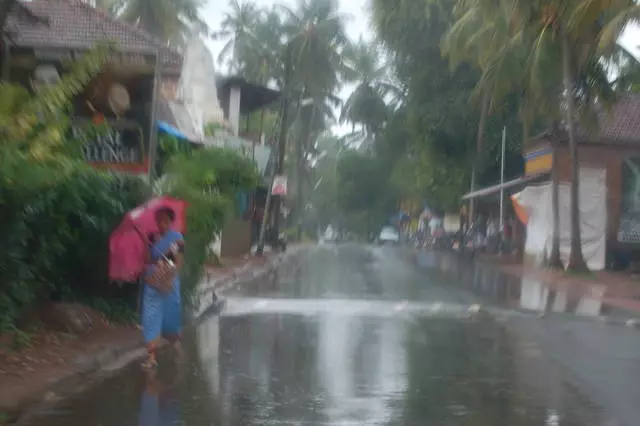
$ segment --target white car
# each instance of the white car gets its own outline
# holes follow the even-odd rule
[[[322,239],[325,242],[332,242],[336,241],[337,237],[337,232],[330,226],[329,225],[326,229]]]
[[[381,231],[378,237],[378,244],[384,244],[388,243],[393,244],[399,244],[400,238],[398,231],[394,228],[390,226],[385,226]]]

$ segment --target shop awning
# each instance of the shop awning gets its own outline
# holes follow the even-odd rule
[[[545,181],[549,178],[549,173],[542,173],[529,176],[524,176],[499,184],[470,192],[461,197],[462,201],[481,198],[500,194],[498,193],[503,189],[508,195],[521,189],[527,185],[533,183]]]
[[[157,123],[158,130],[175,137],[179,139],[188,140],[190,139],[183,133],[175,127],[163,121],[158,120],[156,123]]]

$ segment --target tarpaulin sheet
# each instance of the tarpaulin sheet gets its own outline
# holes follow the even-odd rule
[[[591,270],[600,270],[605,269],[607,212],[606,185],[606,173],[605,169],[588,168],[582,167],[580,171],[580,208],[582,251],[588,266]],[[525,246],[525,253],[540,262],[550,253],[552,241],[553,224],[552,203],[552,187],[550,183],[539,185],[531,185],[513,196],[515,202],[524,207],[528,214],[527,234]],[[560,183],[558,189],[559,193],[560,233],[560,248],[562,260],[566,267],[570,252],[571,223],[570,218],[570,183]]]

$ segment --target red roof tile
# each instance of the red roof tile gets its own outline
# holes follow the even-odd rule
[[[594,142],[600,142],[617,144],[640,143],[640,94],[628,94],[617,101],[609,111],[602,109],[598,112],[598,125],[589,131],[585,128],[579,129],[579,136],[587,141]]]
[[[22,2],[21,6],[48,22],[37,23],[14,10],[7,22],[7,29],[14,45],[26,47],[67,47],[79,49],[92,48],[97,42],[112,41],[116,42],[119,48],[125,51],[146,52],[159,52],[164,72],[179,72],[182,61],[181,55],[174,49],[167,46],[144,31],[126,23],[113,18],[85,3],[75,0],[33,0],[28,2]]]
[[[640,145],[640,94],[632,93],[622,96],[608,111],[603,108],[597,109],[593,123],[578,122],[576,126],[576,134],[578,143],[617,145]],[[530,139],[523,150],[530,151],[536,146],[552,139],[561,143],[566,143],[569,137],[564,122],[560,129],[547,131]]]

